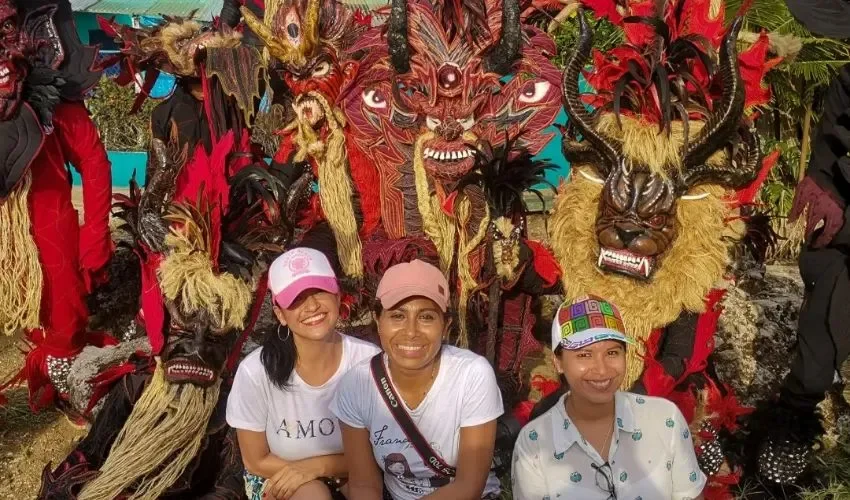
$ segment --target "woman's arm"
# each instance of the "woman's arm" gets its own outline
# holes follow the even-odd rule
[[[452,483],[437,490],[423,498],[431,500],[460,500],[464,499],[475,500],[480,499],[485,488],[491,465],[494,451],[497,426],[496,421],[492,420],[483,424],[461,428],[458,454],[457,473],[455,479]]]
[[[270,453],[265,432],[258,432],[241,429],[237,429],[237,436],[243,463],[247,471],[252,474],[265,478],[271,478],[290,463]]]
[[[383,478],[381,472],[376,463],[372,451],[372,445],[369,439],[369,431],[364,428],[357,428],[341,423],[345,460],[348,467],[349,487],[348,500],[381,500],[383,496]],[[493,430],[495,436],[495,424]]]
[[[316,477],[326,477],[343,478],[348,476],[348,468],[347,463],[343,454],[328,455],[312,457],[307,459],[300,460],[294,463],[308,470],[316,472]]]

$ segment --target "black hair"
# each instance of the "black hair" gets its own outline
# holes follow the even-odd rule
[[[270,380],[275,387],[284,390],[290,385],[290,378],[294,370],[298,356],[293,334],[289,328],[278,324],[276,326],[268,328],[265,332],[260,356],[262,364]]]
[[[550,394],[542,398],[536,403],[532,409],[529,419],[532,420],[540,416],[556,405],[561,396],[568,392],[569,388],[565,375],[562,372],[559,376],[560,384],[558,388]],[[554,355],[560,357],[564,349],[561,345],[558,345],[554,351]]]

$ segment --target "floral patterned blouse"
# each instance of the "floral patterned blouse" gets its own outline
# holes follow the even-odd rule
[[[605,462],[598,453],[580,434],[567,415],[564,403],[566,395],[551,409],[525,426],[519,435],[513,454],[512,473],[514,500],[607,500],[613,498],[620,500],[687,500],[697,498],[702,492],[706,478],[699,468],[690,431],[681,413],[673,403],[664,399],[617,391],[615,398],[616,427],[609,449],[609,461]]]

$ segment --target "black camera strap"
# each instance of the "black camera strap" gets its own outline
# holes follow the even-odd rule
[[[396,392],[389,378],[383,362],[383,353],[378,353],[371,360],[371,373],[384,402],[410,443],[423,459],[424,463],[440,477],[456,477],[456,468],[449,465],[432,448],[420,432],[404,407],[401,399]]]

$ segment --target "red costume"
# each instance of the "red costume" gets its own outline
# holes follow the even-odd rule
[[[0,198],[0,223],[12,229],[3,232],[4,248],[14,251],[3,258],[3,282],[13,285],[3,291],[2,304],[18,306],[3,316],[2,328],[8,335],[25,328],[34,347],[27,355],[26,365],[9,384],[24,381],[29,385],[31,408],[46,406],[58,393],[66,393],[65,380],[71,359],[88,343],[102,345],[111,341],[108,336],[87,334],[88,312],[84,297],[105,278],[103,271],[111,256],[112,246],[108,224],[111,196],[111,167],[97,131],[81,101],[84,94],[99,80],[100,72],[94,68],[95,49],[79,45],[68,4],[32,0],[19,2],[18,9],[7,2],[0,3],[0,17],[15,23],[16,29],[3,39],[5,66],[14,82],[6,85],[18,91],[4,94],[3,134],[0,145],[5,151],[4,189]],[[70,162],[83,178],[84,225],[79,227],[77,213],[72,204],[70,174],[66,166]],[[20,230],[18,209],[25,196],[29,222],[29,235]],[[35,261],[39,272],[22,274],[17,270],[31,267]],[[32,296],[32,290],[39,290],[40,301]],[[44,29],[47,22],[53,29]]]

